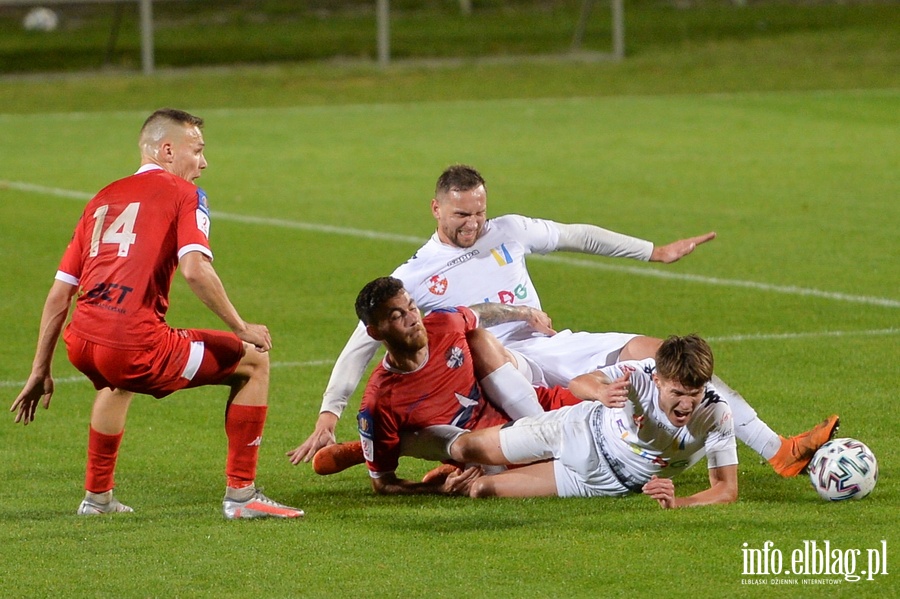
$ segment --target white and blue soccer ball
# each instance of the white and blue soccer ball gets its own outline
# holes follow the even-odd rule
[[[23,29],[30,31],[37,31],[48,32],[56,30],[59,24],[59,18],[56,12],[51,9],[44,7],[36,7],[29,11],[23,19]]]
[[[878,476],[878,467],[876,458],[868,446],[858,440],[850,438],[838,438],[827,442],[816,451],[808,467],[809,474],[812,485],[824,500],[837,501],[848,499],[861,499],[870,494],[876,485]]]

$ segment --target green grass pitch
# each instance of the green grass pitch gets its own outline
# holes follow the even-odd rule
[[[572,76],[569,90],[480,100],[467,93],[423,101],[370,101],[369,91],[358,91],[358,101],[290,103],[271,88],[253,102],[189,89],[184,96],[122,91],[134,84],[121,77],[97,78],[64,110],[59,98],[35,97],[36,108],[0,113],[0,322],[0,393],[10,405],[30,367],[42,302],[86,196],[137,167],[136,132],[149,109],[174,102],[205,117],[209,167],[199,181],[211,198],[216,266],[243,317],[269,325],[274,337],[270,416],[261,450],[259,482],[272,497],[307,510],[304,522],[225,522],[220,514],[225,448],[222,389],[188,390],[161,401],[139,396],[132,405],[118,469],[118,495],[137,512],[120,517],[81,519],[73,514],[81,497],[91,386],[57,353],[54,403],[26,428],[2,423],[3,483],[0,492],[0,597],[735,597],[896,596],[900,412],[896,406],[900,326],[898,93],[896,87],[793,89],[766,92],[686,93],[674,79],[654,93],[604,95],[579,82],[586,70],[608,79],[621,67],[548,66],[547,77]],[[842,415],[841,435],[863,439],[878,457],[882,478],[864,501],[829,504],[818,499],[806,478],[780,479],[748,448],[740,446],[740,500],[729,506],[663,511],[645,497],[584,500],[495,500],[375,497],[361,467],[324,479],[283,457],[311,431],[330,367],[354,325],[352,302],[361,285],[404,261],[433,228],[428,206],[437,174],[454,161],[476,164],[488,179],[490,215],[515,212],[567,222],[588,222],[662,242],[715,229],[720,237],[678,264],[662,266],[568,254],[531,260],[532,277],[557,328],[634,331],[657,336],[694,331],[711,339],[719,372],[779,433],[796,434],[834,411]],[[866,550],[887,547],[888,574],[851,583],[838,576],[744,576],[742,548],[761,548],[768,540],[786,559],[807,540],[861,553],[856,571],[866,569]],[[456,76],[465,90],[486,71],[363,73],[379,87],[396,77],[425,97],[427,86]],[[176,326],[220,327],[176,275],[169,321]],[[701,464],[675,481],[678,493],[694,493],[708,483]],[[123,98],[126,109],[90,109],[89,87]],[[532,77],[538,66],[504,67],[503,78]],[[411,478],[425,473],[427,463],[406,459],[400,471]],[[342,419],[340,438],[354,438],[354,418]],[[824,577],[841,584],[801,584]],[[219,89],[240,84],[224,75]],[[32,83],[9,84],[28,94]]]

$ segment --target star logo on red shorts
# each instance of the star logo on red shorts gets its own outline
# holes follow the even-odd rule
[[[434,275],[429,278],[429,282],[428,289],[432,294],[440,296],[445,294],[449,284],[446,278],[440,275]]]

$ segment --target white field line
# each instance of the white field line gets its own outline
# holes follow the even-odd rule
[[[678,273],[651,268],[607,263],[563,256],[547,256],[533,255],[534,258],[568,265],[656,278],[685,281],[723,287],[732,287],[771,292],[892,308],[900,308],[900,300],[877,297],[855,295],[794,286],[786,286],[743,280],[728,279],[683,273]],[[214,218],[220,220],[339,235],[420,245],[425,239],[418,237],[328,225],[272,218],[241,215],[213,211]],[[0,189],[10,189],[86,201],[93,196],[87,193],[14,181],[0,180]]]
[[[888,329],[849,331],[830,331],[795,333],[767,334],[763,333],[713,337],[705,338],[712,343],[800,339],[850,337],[868,337],[900,334],[900,328],[890,328]],[[307,361],[273,362],[270,366],[275,369],[286,368],[311,368],[329,366],[334,365],[334,360],[313,360]],[[77,383],[89,383],[88,379],[82,375],[54,378],[55,385],[61,385]],[[0,381],[0,388],[21,388],[25,385],[26,381]]]
[[[716,336],[706,337],[709,342],[714,343],[756,341],[785,340],[819,338],[862,337],[868,337],[892,335],[900,334],[900,328],[890,328],[885,329],[850,331],[827,331],[811,332],[789,333],[767,333],[745,334],[714,337]]]

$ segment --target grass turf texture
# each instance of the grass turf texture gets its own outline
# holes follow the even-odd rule
[[[58,353],[55,373],[59,381],[52,408],[26,429],[0,426],[5,462],[0,518],[3,596],[214,596],[261,593],[277,596],[747,596],[890,596],[895,588],[898,412],[893,400],[897,350],[897,112],[896,57],[828,29],[772,40],[720,43],[613,64],[376,70],[309,65],[220,73],[165,74],[151,79],[107,76],[3,83],[0,94],[14,100],[0,117],[0,178],[89,193],[136,167],[136,130],[147,111],[162,103],[178,104],[205,116],[210,167],[200,181],[220,215],[212,228],[217,267],[244,317],[270,325],[275,338],[270,417],[261,454],[259,481],[273,497],[308,510],[305,522],[225,522],[220,518],[224,389],[189,390],[162,401],[139,397],[132,406],[117,476],[120,498],[138,511],[130,516],[86,520],[73,515],[81,494],[87,423],[93,393]],[[714,228],[721,237],[681,263],[666,267],[567,255],[530,261],[535,283],[558,328],[636,331],[654,335],[696,331],[712,339],[720,375],[743,393],[777,431],[797,433],[832,411],[842,414],[842,434],[863,439],[879,458],[882,477],[872,496],[861,502],[825,504],[804,479],[780,480],[749,449],[741,447],[741,499],[736,505],[665,512],[648,499],[470,501],[461,498],[375,498],[361,469],[323,479],[282,456],[309,434],[332,361],[353,327],[352,301],[361,285],[405,260],[418,245],[296,227],[299,222],[424,239],[433,227],[427,206],[434,180],[446,163],[474,162],[489,180],[491,215],[511,212],[598,224],[662,242]],[[0,240],[0,315],[8,328],[0,352],[0,383],[10,403],[27,373],[43,298],[83,201],[0,186],[0,217],[7,226]],[[889,575],[839,586],[750,588],[742,582],[742,543],[758,549],[768,539],[788,557],[804,540],[826,541],[844,550],[878,548],[887,540]],[[177,326],[220,326],[176,276],[170,321]],[[827,292],[826,297],[652,275],[689,275]],[[693,493],[707,485],[702,464],[676,481],[679,493]],[[419,477],[429,466],[407,459],[400,472]],[[241,223],[240,215],[283,220],[282,225]],[[344,418],[338,436],[353,438],[353,419]],[[793,49],[791,60],[774,52],[781,42]],[[833,66],[816,71],[795,66],[811,63]],[[756,64],[749,60],[761,46],[768,48]]]

